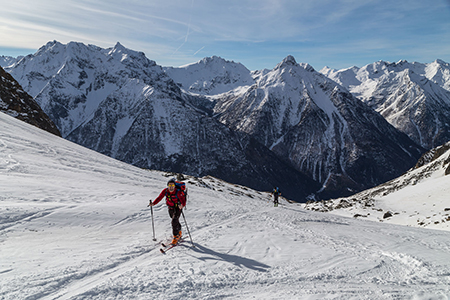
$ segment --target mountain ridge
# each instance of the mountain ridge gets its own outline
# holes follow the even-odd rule
[[[423,147],[429,149],[436,147],[450,140],[450,126],[447,120],[450,118],[450,65],[439,59],[429,64],[411,63],[404,60],[394,63],[390,63],[382,61],[367,65],[361,68],[354,67],[341,70],[334,70],[327,68],[322,69],[321,72],[348,89],[358,98],[380,113],[393,125]]]
[[[238,183],[262,190],[268,190],[277,185],[284,190],[284,194],[298,201],[304,201],[308,195],[314,192],[318,184],[273,155],[261,144],[242,135],[238,135],[211,116],[211,101],[203,97],[185,93],[154,61],[147,59],[143,53],[130,50],[118,43],[113,47],[106,49],[74,42],[66,45],[54,41],[46,44],[34,55],[27,56],[10,69],[11,74],[19,78],[27,89],[33,92],[36,100],[62,130],[63,137],[101,153],[143,168],[183,173],[197,176],[212,175],[234,183]],[[300,190],[292,185],[296,182],[302,186]],[[258,162],[255,157],[262,159]]]
[[[395,177],[405,171],[400,165],[412,166],[420,156],[422,150],[402,134],[397,133],[384,119],[331,80],[316,71],[308,64],[297,64],[293,56],[288,56],[273,69],[260,77],[255,84],[247,88],[238,89],[213,97],[217,102],[214,109],[220,120],[234,130],[241,131],[251,135],[279,155],[288,159],[296,168],[309,175],[323,185],[322,190],[336,191],[344,186],[355,190],[359,190]]]

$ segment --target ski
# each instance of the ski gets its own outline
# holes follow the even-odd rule
[[[160,252],[164,254],[165,254],[165,252],[173,248],[178,245],[180,245],[178,244],[184,240],[180,239],[177,244],[171,244],[171,243],[169,244],[161,243],[162,248],[160,248]]]
[[[161,248],[160,251],[161,253],[165,254],[166,252],[167,251],[175,247],[176,245],[177,247],[176,243],[175,245],[170,244],[172,245],[169,245],[169,246],[165,248]]]

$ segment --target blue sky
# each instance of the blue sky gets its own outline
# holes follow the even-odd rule
[[[395,62],[403,59],[425,63],[440,59],[450,63],[450,0],[309,0],[168,0],[164,1],[144,0],[13,0],[0,3],[0,55],[15,56],[33,53],[49,41],[56,40],[63,43],[73,41],[96,45],[105,48],[112,47],[118,42],[128,48],[145,53],[148,58],[163,66],[179,66],[195,62],[205,57],[214,55],[241,63],[251,70],[267,68],[271,69],[288,55],[293,55],[298,62],[308,63],[318,70],[325,66],[338,69],[354,66],[360,67],[381,60]]]

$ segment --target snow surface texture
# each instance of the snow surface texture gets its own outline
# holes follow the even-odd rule
[[[165,186],[168,179],[160,172],[143,170],[112,159],[57,137],[6,115],[0,112],[0,245],[0,299],[448,299],[450,295],[450,231],[408,227],[344,217],[304,210],[300,204],[290,204],[283,200],[276,209],[269,200],[269,195],[224,182],[211,177],[187,179],[189,197],[185,215],[195,246],[191,247],[182,218],[185,241],[164,255],[159,252],[159,242],[170,238],[170,220],[164,203],[154,207],[154,220],[157,242],[152,241],[152,223],[148,201],[155,198]]]

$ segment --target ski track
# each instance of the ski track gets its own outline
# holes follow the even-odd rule
[[[153,246],[137,246],[129,253],[122,253],[121,258],[92,270],[86,274],[74,272],[52,284],[57,275],[50,275],[47,283],[39,282],[40,286],[48,286],[53,293],[39,292],[26,299],[74,299],[95,298],[100,299],[109,295],[118,295],[129,293],[138,286],[153,292],[160,291],[160,295],[166,294],[166,299],[175,299],[188,295],[197,294],[199,299],[208,299],[208,288],[219,288],[224,291],[221,297],[225,298],[237,296],[231,291],[244,287],[240,282],[251,283],[256,289],[277,284],[296,284],[302,287],[302,291],[320,296],[317,290],[321,290],[328,295],[327,282],[331,285],[335,282],[345,279],[355,286],[355,291],[350,288],[344,289],[339,292],[355,296],[362,295],[361,290],[356,288],[362,282],[386,286],[387,292],[393,293],[389,289],[389,281],[396,282],[396,273],[400,270],[402,274],[411,274],[423,278],[429,275],[430,271],[418,260],[406,255],[388,252],[381,253],[384,258],[372,268],[359,271],[357,280],[344,274],[329,272],[339,265],[347,263],[356,257],[366,259],[377,254],[377,250],[371,250],[369,245],[359,242],[355,248],[355,242],[332,237],[329,233],[320,230],[330,224],[349,227],[350,223],[344,222],[339,218],[330,217],[315,219],[301,211],[280,206],[280,210],[274,212],[272,207],[254,212],[254,202],[236,207],[231,199],[223,198],[231,206],[229,210],[215,211],[206,214],[200,223],[194,221],[192,230],[199,241],[195,249],[181,245],[164,256],[159,253],[159,242]],[[214,239],[219,241],[223,238],[227,239],[229,230],[238,230],[232,225],[245,223],[247,229],[258,232],[257,236],[266,238],[266,248],[259,250],[261,257],[271,257],[282,260],[283,240],[289,236],[300,243],[313,240],[315,245],[328,248],[337,253],[334,260],[323,262],[316,258],[303,259],[302,265],[314,265],[317,271],[309,273],[299,271],[301,267],[296,268],[288,267],[271,269],[272,267],[256,260],[247,258],[247,254],[259,252],[250,248],[246,239],[235,241],[229,247],[222,241],[218,244],[222,247],[213,249],[210,245]],[[129,287],[121,285],[132,278],[140,278],[135,273],[142,274],[149,265],[157,265],[156,270],[171,274],[175,271],[187,273],[189,281],[179,281],[180,289],[176,291],[165,283],[171,278],[164,277],[161,284],[130,283]],[[165,266],[167,259],[172,259],[180,253],[204,262],[211,266],[212,271],[202,271],[195,263],[185,263],[186,265]],[[117,226],[140,221],[148,221],[144,212],[130,214],[113,225]],[[21,220],[32,220],[41,217],[47,217],[49,213],[36,213],[25,217]],[[236,278],[221,275],[220,269],[226,267],[232,274],[236,273]],[[299,233],[298,229],[303,223],[314,224],[314,229],[306,228]],[[282,231],[284,237],[277,239],[270,230]],[[296,282],[292,281],[292,272],[300,273]],[[279,295],[285,297],[299,295],[286,292]],[[414,283],[407,281],[415,278],[403,278],[404,285]],[[252,224],[266,224],[268,228],[259,228]],[[315,292],[306,287],[312,282]],[[160,205],[155,211],[165,213]],[[204,281],[200,284],[192,282],[198,282],[199,276]],[[242,299],[251,294],[243,293]],[[225,253],[231,249],[235,254]],[[264,276],[258,276],[261,272]]]
[[[436,288],[437,282],[431,282],[426,278],[434,278],[430,266],[409,255],[377,249],[378,244],[361,241],[347,241],[339,237],[330,236],[330,232],[323,232],[330,223],[336,226],[350,226],[339,218],[328,217],[315,219],[305,214],[286,214],[287,208],[274,212],[272,207],[256,211],[252,210],[252,205],[246,205],[237,209],[239,213],[227,211],[211,213],[206,220],[193,223],[196,240],[200,241],[194,249],[185,242],[165,255],[159,254],[159,242],[152,246],[138,246],[133,253],[123,253],[123,259],[92,271],[88,274],[75,274],[63,280],[55,288],[57,292],[46,295],[36,294],[34,299],[104,299],[110,297],[121,299],[133,298],[133,294],[137,292],[155,296],[159,299],[180,299],[185,297],[203,299],[214,299],[227,298],[246,299],[251,297],[252,290],[237,294],[236,291],[253,286],[253,292],[278,285],[277,290],[282,290],[284,285],[296,284],[299,288],[299,293],[288,291],[279,293],[278,297],[311,297],[317,299],[335,292],[350,298],[384,299],[386,295],[402,297],[406,286],[419,284]],[[300,246],[307,241],[313,241],[314,245],[335,252],[335,259],[322,261],[319,257],[300,258],[299,262],[286,261],[286,265],[274,268],[249,256],[271,257],[283,261],[283,241],[289,237]],[[266,249],[253,249],[245,239],[233,241],[228,248],[223,240],[229,238],[229,231],[237,230],[233,224],[244,224],[247,229],[257,232],[259,239],[262,234],[266,242]],[[357,269],[359,260],[372,260],[372,267]],[[373,288],[361,289],[360,284],[370,287],[372,285],[380,286],[380,293],[373,295]],[[299,233],[298,229],[303,223],[316,224],[314,229],[306,228]],[[194,260],[204,262],[209,267],[203,271]],[[283,238],[277,238],[270,230],[282,231]],[[181,256],[181,260],[172,265],[166,262]],[[180,273],[184,276],[177,277],[173,285],[172,273]],[[349,273],[343,272],[341,265],[349,264]],[[158,282],[145,273],[158,274]],[[345,287],[335,291],[340,282],[346,282]],[[399,279],[404,288],[396,292]],[[253,224],[267,224],[267,228],[259,228]],[[267,291],[268,299],[275,299],[274,294]],[[125,220],[137,220],[134,214]],[[288,215],[288,222],[280,223],[280,218],[286,220]],[[210,289],[215,290],[215,295],[208,294]],[[431,289],[424,289],[424,293],[432,293]],[[214,248],[214,240],[221,246]],[[224,292],[217,296],[217,288]],[[225,268],[228,272],[221,272]]]
[[[371,237],[361,240],[361,235],[343,234],[344,230],[331,230],[329,226],[354,228],[355,224],[362,225],[366,223],[329,215],[313,215],[293,206],[281,205],[275,210],[265,198],[253,199],[236,205],[235,199],[224,192],[220,192],[221,209],[202,211],[202,216],[190,219],[190,213],[195,214],[200,201],[193,199],[187,208],[186,215],[196,247],[192,249],[185,230],[185,242],[163,255],[159,252],[160,242],[153,242],[148,235],[145,240],[132,239],[133,243],[125,249],[117,249],[107,258],[96,258],[91,268],[86,268],[87,261],[67,268],[63,273],[57,267],[53,274],[50,269],[45,276],[38,274],[25,276],[20,279],[28,281],[30,294],[23,298],[17,293],[10,293],[17,299],[125,299],[142,298],[146,295],[155,299],[220,299],[224,298],[247,299],[257,292],[265,299],[285,298],[377,299],[402,298],[409,285],[421,285],[424,295],[432,293],[434,288],[447,289],[449,274],[411,255],[389,249],[389,239],[401,239],[411,244],[415,237],[406,235],[394,226],[386,230],[386,247],[380,248],[380,243],[374,243]],[[25,213],[13,221],[5,224],[20,226],[25,223],[58,216],[82,208],[83,204],[61,206]],[[150,222],[148,208],[117,219],[112,225],[116,228]],[[167,212],[164,204],[154,208],[156,228],[168,231]],[[368,236],[376,233],[372,226],[361,226],[360,230],[366,231]],[[252,244],[252,238],[265,240],[263,249],[260,243]],[[267,265],[264,260],[283,262],[276,266]],[[311,255],[318,248],[324,249],[319,256]],[[298,292],[282,287],[296,285]],[[333,259],[322,257],[324,252],[329,252]],[[213,190],[224,188],[210,183]],[[292,255],[292,249],[299,251],[298,255]],[[438,246],[449,247],[448,243],[442,243]],[[12,271],[5,268],[0,274]],[[236,196],[241,192],[233,188]],[[181,274],[174,279],[172,274]],[[422,242],[426,246],[430,242]]]

